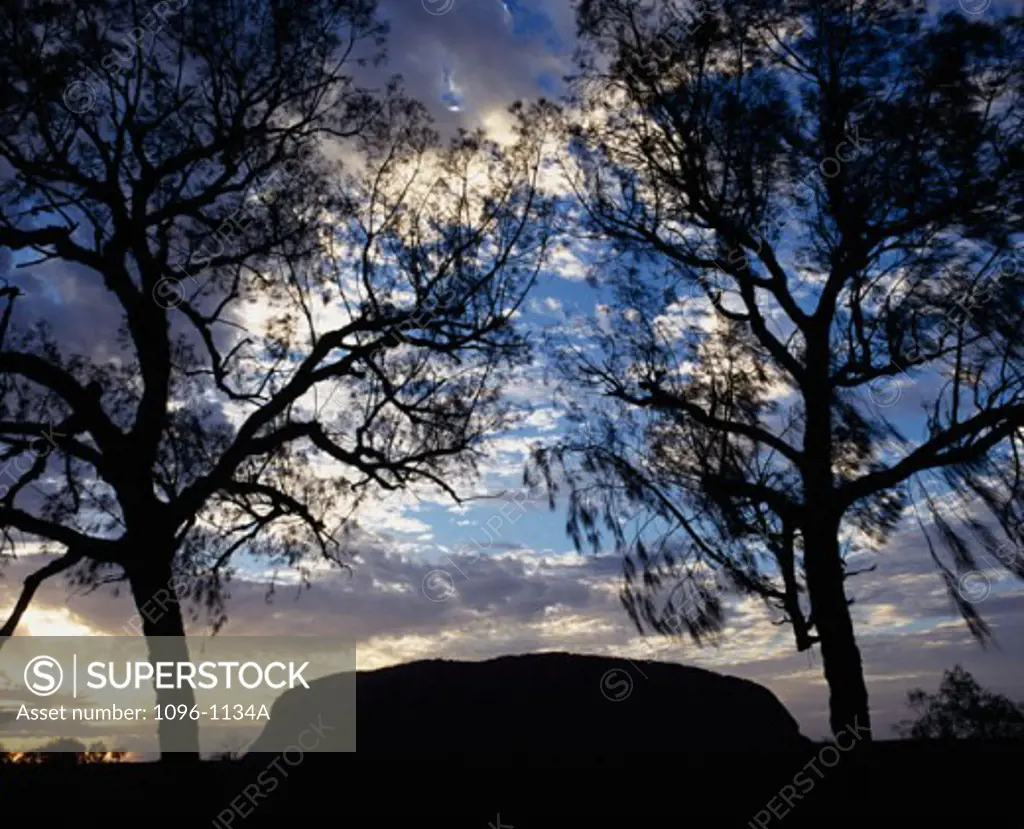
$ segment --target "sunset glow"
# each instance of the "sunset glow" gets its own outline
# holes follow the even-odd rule
[[[34,636],[93,636],[101,634],[86,624],[80,621],[75,613],[67,608],[35,608],[27,611],[19,627],[19,634]]]

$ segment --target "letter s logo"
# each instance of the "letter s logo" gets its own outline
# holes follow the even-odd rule
[[[43,655],[32,658],[26,666],[24,673],[25,682],[28,689],[38,696],[49,696],[59,690],[63,681],[63,672],[59,663],[53,657]]]
[[[600,686],[602,695],[610,701],[617,702],[627,699],[633,690],[633,680],[627,671],[619,669],[613,669],[608,671],[602,676]]]

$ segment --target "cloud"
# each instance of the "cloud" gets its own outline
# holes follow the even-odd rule
[[[405,0],[383,0],[380,13],[390,24],[388,72],[402,73],[409,94],[433,107],[442,128],[482,126],[516,100],[537,97],[539,80],[547,74],[559,79],[567,70],[574,30],[569,0],[541,4],[521,2],[505,4],[496,0],[429,2],[422,3]],[[459,110],[449,109],[450,103],[443,100],[446,72],[458,84]],[[430,13],[446,9],[444,14]]]
[[[476,553],[453,552],[446,558],[373,547],[360,551],[349,574],[336,570],[318,570],[308,590],[295,583],[280,586],[268,602],[266,573],[232,582],[228,623],[221,635],[347,636],[356,641],[359,667],[367,669],[420,658],[482,659],[505,653],[561,650],[683,662],[751,679],[769,687],[787,704],[809,736],[823,736],[827,730],[827,691],[822,676],[820,652],[797,654],[788,628],[773,625],[759,600],[732,598],[726,632],[718,646],[699,649],[687,642],[638,637],[619,604],[620,562],[614,555],[581,556],[573,552],[518,549],[510,532],[504,543],[487,544],[480,527],[470,536],[477,539]],[[893,544],[876,572],[854,581],[854,612],[872,701],[875,730],[880,739],[892,736],[891,725],[909,714],[903,700],[909,687],[936,689],[943,670],[960,661],[985,685],[1016,697],[1024,696],[1024,666],[1004,656],[1024,649],[1023,595],[993,596],[980,607],[994,629],[1000,651],[979,649],[944,599],[938,576],[928,568],[925,550],[908,536]],[[44,585],[25,621],[26,633],[53,634],[66,622],[69,632],[122,635],[135,610],[126,594],[114,598],[108,593],[68,596],[60,582]],[[11,563],[0,587],[0,607],[11,608],[19,580],[43,561],[39,555],[27,555]],[[201,625],[191,626],[196,635],[205,632]],[[642,691],[642,676],[634,677]]]

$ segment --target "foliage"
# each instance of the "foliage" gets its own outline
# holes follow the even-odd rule
[[[464,132],[443,143],[422,107],[404,97],[397,80],[363,87],[385,55],[375,0],[311,0],[298,5],[269,1],[195,0],[146,6],[131,0],[104,0],[84,7],[38,0],[20,4],[0,19],[0,165],[0,240],[26,274],[0,287],[0,433],[2,553],[28,541],[60,555],[30,575],[0,637],[11,636],[41,581],[61,573],[86,590],[127,581],[152,649],[158,636],[169,661],[185,660],[183,605],[218,629],[223,625],[228,585],[241,557],[275,577],[279,568],[296,568],[305,585],[315,557],[346,568],[363,501],[415,486],[459,498],[491,434],[515,417],[499,394],[510,373],[530,357],[529,343],[512,322],[546,255],[551,209],[536,187],[544,135],[525,129],[508,148]],[[177,751],[198,759],[197,725],[188,720],[160,724],[161,740],[178,733]],[[160,691],[168,704],[194,702],[188,688]]]
[[[917,713],[916,719],[902,721],[893,728],[905,739],[923,740],[1024,738],[1024,703],[1017,703],[1005,696],[983,689],[971,674],[958,664],[951,670],[945,671],[937,694],[928,694],[921,688],[910,690],[907,695],[908,706]]]
[[[581,426],[566,440],[539,448],[527,473],[569,490],[568,532],[580,549],[611,538],[624,555],[623,603],[640,632],[689,633],[700,641],[723,630],[722,589],[762,598],[776,623],[790,625],[800,651],[820,643],[834,703],[852,694],[866,716],[866,693],[844,585],[859,571],[855,557],[878,552],[907,517],[918,520],[955,605],[979,639],[990,631],[973,604],[957,588],[957,576],[975,567],[977,550],[1016,549],[1024,540],[1024,477],[1020,451],[1024,410],[1024,249],[1019,237],[1024,206],[1024,124],[1021,20],[926,14],[919,4],[886,0],[803,2],[732,0],[711,4],[625,0],[586,0],[578,6],[582,49],[571,105],[562,112],[569,150],[563,164],[578,200],[578,220],[599,246],[592,265],[607,299],[590,325],[558,336],[553,343],[564,376],[566,405]],[[1002,555],[1000,561],[1024,578],[1024,558]]]
[[[540,136],[504,150],[472,133],[442,144],[422,108],[404,97],[395,83],[368,90],[355,83],[355,71],[381,59],[384,31],[371,0],[317,0],[286,10],[275,2],[192,1],[148,35],[147,48],[110,53],[127,24],[141,25],[144,10],[134,3],[109,1],[82,9],[49,3],[25,3],[0,26],[0,68],[9,81],[0,99],[0,156],[11,172],[0,183],[0,242],[48,274],[62,297],[89,296],[75,311],[96,320],[83,339],[81,317],[54,327],[55,308],[37,279],[8,286],[0,349],[0,457],[11,477],[0,498],[0,522],[8,541],[38,540],[63,553],[37,580],[65,571],[88,589],[140,573],[174,571],[174,591],[219,628],[237,552],[257,557],[268,571],[297,566],[303,575],[314,553],[344,566],[357,508],[368,495],[420,485],[458,496],[458,488],[474,471],[484,437],[511,417],[497,395],[507,371],[529,357],[526,339],[510,324],[545,255],[548,210],[533,185]],[[2,632],[13,632],[21,607]]]

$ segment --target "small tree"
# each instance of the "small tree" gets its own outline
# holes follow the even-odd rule
[[[545,256],[548,211],[534,188],[540,136],[503,152],[475,135],[462,135],[443,149],[421,110],[390,88],[371,94],[354,84],[353,70],[379,57],[382,33],[372,0],[314,0],[298,5],[210,0],[149,5],[110,0],[83,8],[50,2],[24,3],[0,19],[0,68],[8,82],[0,96],[0,158],[10,168],[0,186],[0,245],[72,274],[76,285],[96,289],[113,324],[96,326],[87,351],[47,324],[42,297],[8,286],[0,336],[0,445],[7,474],[0,509],[7,540],[40,539],[62,555],[30,576],[0,636],[11,636],[42,580],[63,572],[87,587],[127,580],[154,660],[186,661],[182,602],[208,614],[215,631],[223,620],[224,591],[238,553],[261,557],[270,566],[299,566],[314,551],[342,565],[348,518],[366,495],[421,484],[458,496],[456,485],[471,472],[485,436],[508,421],[498,393],[506,370],[527,357],[526,341],[509,324]],[[198,724],[187,719],[159,723],[162,752],[175,758],[198,758]],[[159,704],[194,704],[193,690],[156,689]]]
[[[723,628],[720,585],[764,599],[776,622],[791,624],[799,651],[820,645],[834,731],[870,724],[868,697],[846,589],[852,552],[880,549],[908,512],[933,508],[936,531],[951,555],[944,562],[929,532],[926,540],[955,603],[977,637],[989,632],[973,605],[957,588],[957,576],[973,568],[978,547],[994,551],[1013,572],[1024,577],[1024,560],[1013,552],[1023,539],[1021,442],[1024,408],[1021,296],[1024,248],[1017,246],[1024,192],[1020,19],[989,21],[952,14],[930,19],[913,4],[887,0],[791,2],[760,0],[689,4],[632,0],[586,0],[578,5],[583,48],[566,123],[571,155],[564,164],[578,198],[581,231],[596,241],[593,261],[609,298],[597,320],[558,343],[573,415],[589,427],[538,453],[534,469],[556,486],[562,473],[571,491],[568,529],[577,544],[596,548],[608,532],[625,553],[624,605],[640,631],[711,635]],[[894,416],[907,388],[920,404]],[[975,504],[941,500],[961,492],[975,496]]]
[[[957,664],[952,670],[945,671],[937,694],[932,695],[919,688],[909,691],[907,695],[908,706],[917,713],[917,719],[900,721],[894,728],[903,738],[916,740],[981,739],[1024,738],[1024,704],[1014,702],[1005,696],[983,689],[971,674]]]

